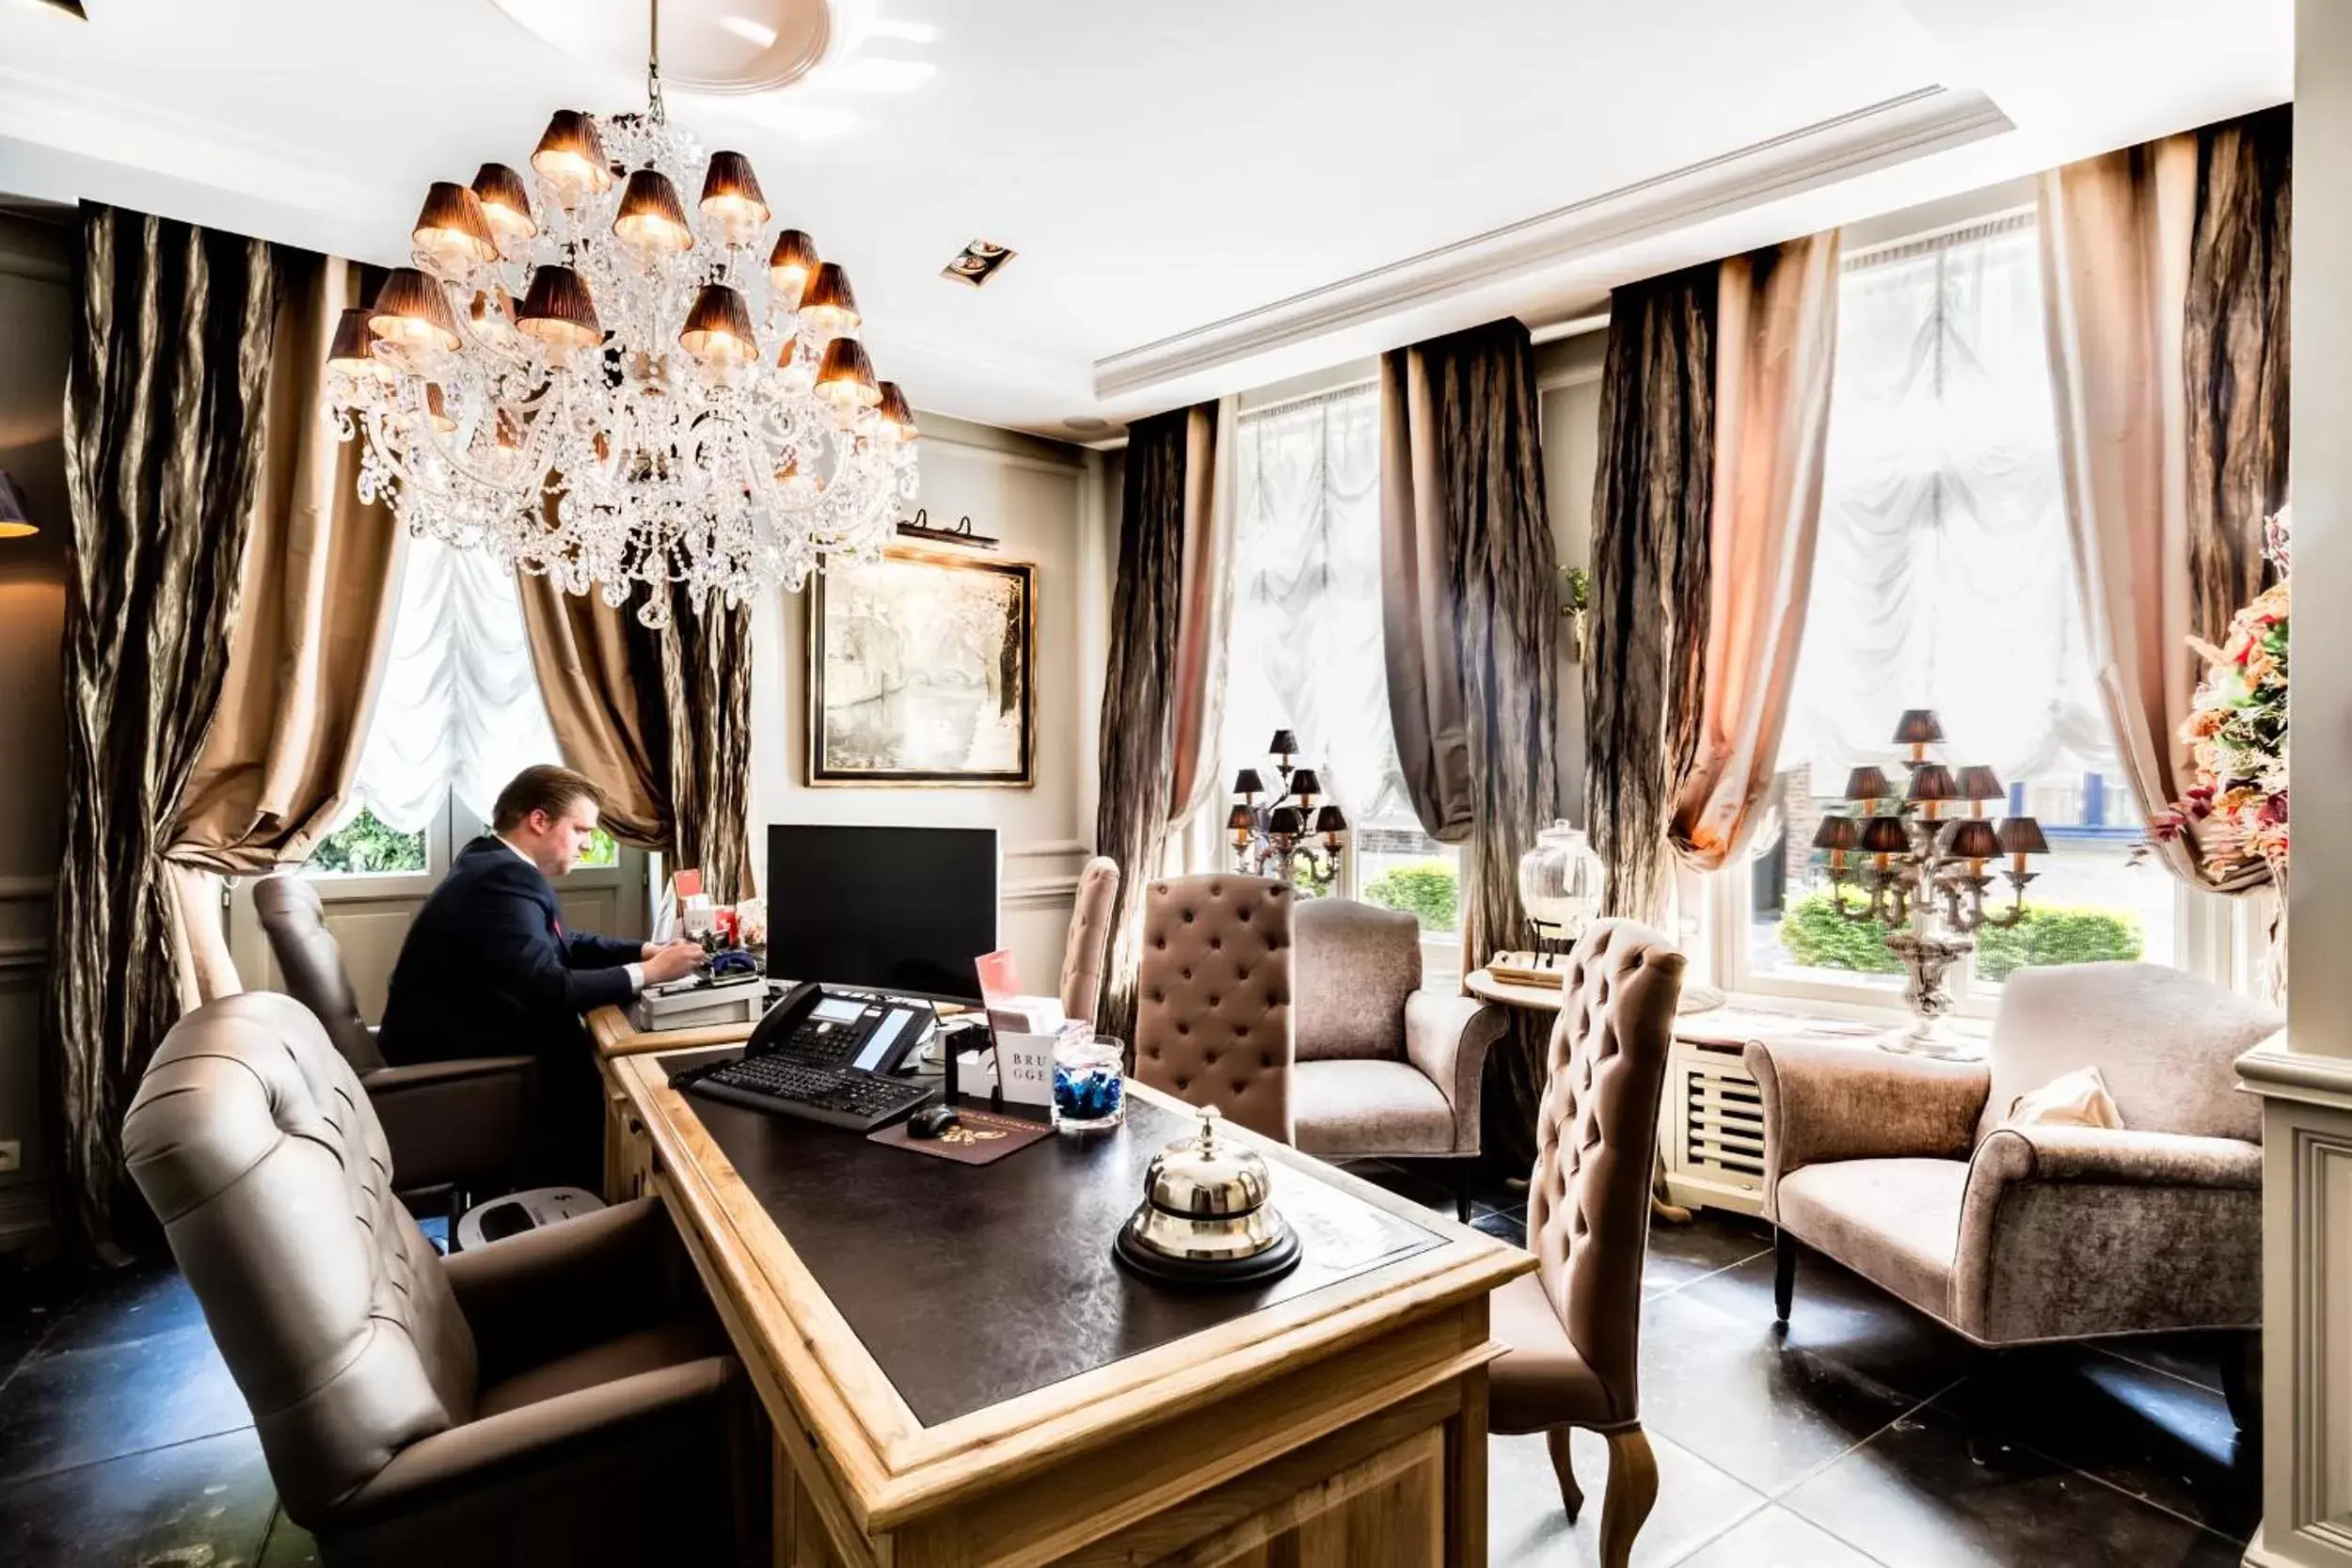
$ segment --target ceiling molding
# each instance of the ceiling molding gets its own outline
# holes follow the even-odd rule
[[[1619,246],[1647,235],[1721,218],[1881,166],[1942,151],[2015,129],[2001,108],[1980,91],[1930,86],[1448,245],[1095,361],[1095,392],[1103,400],[1136,394],[1167,381],[1355,327],[1470,289]]]

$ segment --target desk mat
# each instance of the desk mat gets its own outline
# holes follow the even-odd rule
[[[1440,1236],[1281,1164],[1271,1162],[1273,1200],[1302,1239],[1303,1261],[1289,1275],[1263,1286],[1216,1293],[1180,1293],[1133,1278],[1114,1262],[1111,1241],[1143,1196],[1143,1177],[1152,1154],[1191,1129],[1192,1121],[1131,1098],[1127,1125],[1108,1133],[1050,1137],[985,1167],[912,1156],[858,1133],[688,1095],[685,1100],[921,1423],[930,1427],[1185,1337],[1440,1244]]]

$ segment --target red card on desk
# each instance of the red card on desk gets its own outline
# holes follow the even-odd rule
[[[673,885],[675,894],[680,900],[703,893],[703,881],[698,868],[682,868],[674,873]]]
[[[976,961],[978,981],[985,1001],[992,1006],[1020,994],[1016,962],[1011,950],[999,950],[979,957]]]

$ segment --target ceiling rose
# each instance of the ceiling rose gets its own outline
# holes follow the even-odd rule
[[[857,42],[873,7],[870,0],[664,0],[661,22],[663,78],[675,87],[714,94],[757,93],[783,87],[803,77],[828,58],[847,54]],[[626,70],[633,69],[644,55],[646,16],[641,0],[495,0],[496,5],[527,29],[574,57]]]
[[[469,183],[435,182],[411,230],[414,265],[392,271],[369,307],[344,311],[328,356],[328,389],[342,439],[363,441],[358,494],[387,500],[411,531],[498,553],[518,569],[549,576],[574,594],[595,588],[615,608],[646,583],[638,617],[650,626],[666,623],[672,583],[685,584],[697,609],[715,592],[733,604],[775,584],[796,591],[825,558],[876,559],[916,484],[914,420],[902,392],[875,376],[848,275],[804,232],[776,221],[749,158],[734,150],[706,152],[664,114],[659,53],[648,66],[647,109],[611,117],[558,110],[523,172],[485,163]]]

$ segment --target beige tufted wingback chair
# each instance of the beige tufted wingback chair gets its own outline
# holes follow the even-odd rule
[[[1685,959],[1661,934],[1632,921],[1599,921],[1579,941],[1568,961],[1562,1011],[1551,1039],[1528,1206],[1528,1240],[1538,1259],[1537,1273],[1514,1279],[1491,1297],[1492,1335],[1510,1348],[1490,1369],[1489,1427],[1498,1433],[1545,1433],[1567,1514],[1576,1517],[1583,1497],[1570,1467],[1569,1430],[1581,1426],[1604,1434],[1611,1457],[1599,1546],[1602,1568],[1623,1568],[1657,1495],[1657,1465],[1639,1423],[1638,1370],[1642,1286],[1659,1114]]]
[[[1104,967],[1120,876],[1117,862],[1098,855],[1089,860],[1079,874],[1071,921],[1066,939],[1060,987],[1061,1006],[1066,1018],[1093,1023],[1099,1011]]]
[[[1290,1074],[1295,1053],[1292,1021],[1294,890],[1278,879],[1221,874],[1156,880],[1146,889],[1136,1006],[1136,1073],[1140,1080],[1198,1106],[1215,1105],[1228,1118],[1265,1136],[1295,1142]]]
[[[226,997],[187,1013],[169,1033],[148,1069],[121,1129],[130,1171],[158,1219],[252,1416],[285,1512],[314,1535],[326,1568],[385,1565],[737,1563],[759,1558],[758,1502],[736,1496],[737,1476],[763,1476],[766,1461],[750,1449],[744,1377],[706,1309],[687,1294],[692,1275],[663,1211],[651,1199],[616,1207],[443,1260],[393,1195],[394,1169],[371,1101],[314,1016],[290,996],[259,992]]]

